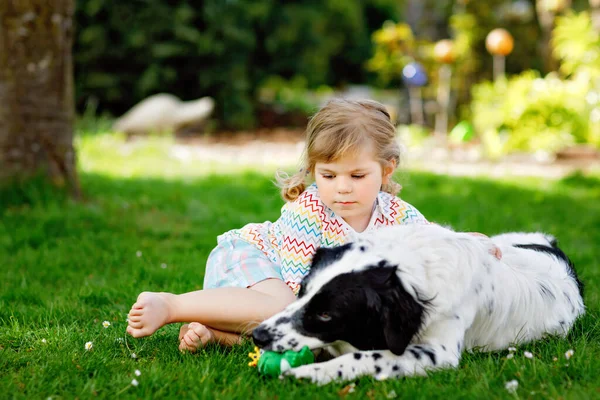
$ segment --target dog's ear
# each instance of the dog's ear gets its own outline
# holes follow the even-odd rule
[[[385,341],[388,349],[397,355],[401,355],[421,326],[424,309],[404,288],[397,275],[397,267],[382,261],[378,266],[365,271],[366,282],[371,289],[366,292],[369,308],[379,313]]]
[[[352,248],[352,244],[349,243],[342,246],[335,247],[331,248],[325,248],[321,247],[317,249],[313,257],[312,261],[311,270],[326,266],[338,260],[342,257],[344,253]]]
[[[365,271],[365,277],[369,283],[371,287],[377,290],[382,290],[390,288],[395,286],[395,281],[397,281],[396,273],[397,269],[397,266],[388,265],[385,261],[381,261],[378,265]]]
[[[378,292],[368,287],[364,289],[365,297],[366,297],[367,305],[368,310],[372,311],[376,313],[380,313],[381,311],[382,303],[381,298],[378,293]]]
[[[381,318],[384,337],[389,350],[396,355],[403,354],[407,346],[420,329],[424,312],[424,308],[408,293],[404,289],[397,276],[396,281],[393,287],[389,288],[385,291],[380,293],[382,300]]]

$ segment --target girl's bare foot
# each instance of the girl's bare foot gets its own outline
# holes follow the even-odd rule
[[[180,342],[179,346],[179,350],[184,351],[194,352],[208,344],[216,341],[215,333],[207,327],[197,322],[191,322],[193,323],[183,325],[180,330],[179,337]]]
[[[132,336],[136,338],[148,336],[152,334],[161,327],[170,322],[171,314],[172,316],[173,299],[174,295],[168,293],[146,292],[142,292],[138,297],[136,302],[132,307],[128,316],[128,325],[126,331]]]

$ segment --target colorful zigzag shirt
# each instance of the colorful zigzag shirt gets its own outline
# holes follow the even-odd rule
[[[280,266],[284,281],[297,294],[301,280],[307,273],[316,250],[320,247],[335,247],[351,241],[359,235],[349,225],[322,202],[316,184],[311,184],[295,201],[286,203],[281,210],[281,217],[274,222],[253,223],[238,229],[227,232],[223,236],[231,235],[254,245],[260,250],[274,263]],[[397,197],[385,192],[379,192],[372,217],[365,232],[385,226],[419,223],[429,223],[415,207]]]

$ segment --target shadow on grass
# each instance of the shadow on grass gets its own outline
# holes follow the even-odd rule
[[[600,188],[600,177],[586,175],[580,172],[576,172],[562,179],[561,182],[568,186],[573,187],[583,188],[585,189],[596,188],[596,189]]]

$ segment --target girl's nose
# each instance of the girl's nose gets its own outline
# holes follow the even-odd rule
[[[337,188],[338,193],[347,193],[351,192],[352,188],[351,184],[347,179],[339,177],[338,180],[336,190]]]

